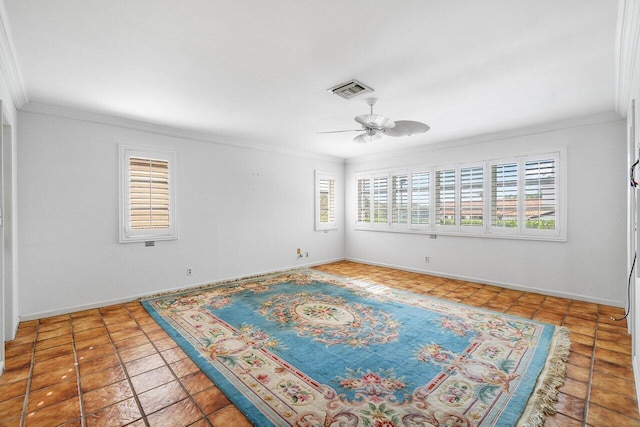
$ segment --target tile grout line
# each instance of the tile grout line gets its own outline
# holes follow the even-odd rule
[[[35,363],[36,349],[37,345],[37,341],[40,325],[40,320],[38,320],[36,324],[36,328],[33,341],[34,345],[32,351],[29,373],[25,391],[25,393],[20,421],[20,427],[24,427],[26,422],[28,402],[31,385]]]
[[[125,374],[128,383],[139,411],[142,419],[146,426],[150,426],[143,408],[134,387],[127,369],[121,357],[113,339],[111,333],[105,320],[101,309],[99,309],[98,312],[103,323],[106,331],[106,333],[113,348],[116,357],[121,368]]]
[[[591,381],[592,371],[594,362],[595,352],[595,333],[594,336],[594,343],[592,352],[592,356],[590,362],[590,368],[589,379],[587,383],[588,390],[587,391],[587,396],[583,399],[584,403],[583,416],[581,421],[583,427],[588,427],[586,423],[587,419],[588,411],[588,405],[589,389]],[[573,305],[574,300],[570,300],[562,320],[562,326],[564,326],[566,320]],[[568,359],[565,363],[565,381],[566,379],[566,364],[569,364]],[[595,323],[595,328],[597,328],[598,318],[596,318]],[[546,302],[547,297],[545,297]],[[571,355],[572,350],[570,350]],[[573,417],[569,417],[573,419]],[[575,420],[580,421],[581,420]]]
[[[77,383],[79,402],[80,404],[81,422],[82,427],[86,427],[86,413],[82,389],[82,382],[80,372],[79,362],[76,344],[75,332],[73,322],[73,318],[70,314],[69,318],[70,320],[70,324],[72,339],[72,346],[74,358],[74,362],[77,379]]]
[[[202,415],[204,420],[206,420],[210,424],[207,416],[192,395],[186,388],[176,373],[171,366],[167,361],[162,353],[155,344],[154,340],[150,339],[147,333],[141,326],[136,318],[131,312],[126,305],[124,307],[125,309],[133,319],[136,324],[140,329],[144,335],[149,341],[162,359],[167,367],[171,372],[174,377],[181,388],[187,395],[191,401],[198,409]],[[154,323],[158,324],[157,323],[154,319]],[[177,348],[181,348],[178,345]],[[186,358],[189,358],[188,354]],[[137,395],[134,389],[134,393]],[[215,385],[215,383],[211,382]],[[127,374],[128,377],[128,371]]]

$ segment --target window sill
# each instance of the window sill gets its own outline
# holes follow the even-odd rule
[[[559,235],[547,235],[509,234],[482,232],[474,232],[476,233],[453,231],[429,230],[395,229],[376,227],[369,227],[357,226],[353,229],[357,231],[362,231],[392,233],[408,234],[427,235],[436,240],[438,236],[459,237],[487,238],[492,239],[521,240],[539,241],[568,242],[567,236]]]

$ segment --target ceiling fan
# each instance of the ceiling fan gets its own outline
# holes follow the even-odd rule
[[[362,132],[364,132],[353,139],[354,142],[361,143],[365,143],[380,139],[386,135],[395,137],[408,136],[419,133],[427,132],[431,127],[421,122],[404,120],[398,121],[394,121],[384,116],[373,113],[373,107],[377,101],[377,98],[369,98],[364,101],[370,106],[370,114],[356,116],[353,120],[362,125],[362,129],[331,131],[318,133]]]

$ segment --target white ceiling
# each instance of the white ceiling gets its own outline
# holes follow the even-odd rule
[[[611,111],[615,111],[617,0],[421,0],[396,2],[377,0],[335,0],[313,1],[285,0],[4,0],[21,70],[29,101],[105,114],[237,140],[351,158]],[[396,120],[420,120],[432,126],[428,133],[404,138],[387,137],[369,144],[352,143],[357,133],[319,134],[315,132],[358,128],[352,117],[369,112],[363,96],[346,101],[326,90],[353,77],[373,87],[378,101],[375,111]]]

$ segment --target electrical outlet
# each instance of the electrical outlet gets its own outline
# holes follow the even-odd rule
[[[429,256],[425,256],[425,263],[429,263],[430,261],[430,260]]]
[[[191,267],[187,267],[186,270],[186,274],[187,276],[191,276],[192,274],[192,269]]]
[[[305,252],[305,257],[309,257],[309,253],[307,252]]]

